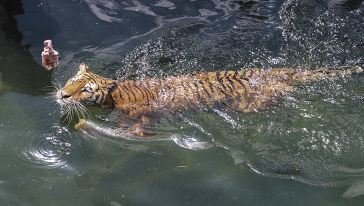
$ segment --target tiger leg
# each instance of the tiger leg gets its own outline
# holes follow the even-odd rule
[[[256,112],[261,109],[265,108],[265,107],[269,101],[270,99],[271,98],[266,96],[258,93],[253,93],[255,94],[246,95],[240,98],[234,100],[231,105],[231,108],[236,111],[247,113],[255,111]]]
[[[84,129],[85,128],[86,120],[84,119],[79,119],[79,122],[73,127],[77,130]]]
[[[233,110],[241,112],[252,112],[254,107],[253,108],[253,104],[255,97],[254,93],[250,92],[249,93],[245,92],[246,93],[242,92],[244,93],[239,93],[236,97],[232,102],[231,106],[230,106]]]
[[[130,129],[128,129],[130,133],[136,136],[143,137],[151,136],[155,134],[151,131],[149,131],[145,128],[151,125],[151,121],[150,117],[147,114],[151,112],[152,110],[151,106],[147,105],[138,105],[137,107],[132,110],[131,109],[128,113],[129,118],[135,120],[133,121],[137,121],[128,128]]]
[[[250,107],[248,103],[246,102],[241,101],[237,100],[233,101],[231,105],[231,109],[235,111],[242,112],[246,113],[254,111],[250,108]]]
[[[134,123],[129,129],[131,134],[132,134],[139,137],[146,137],[155,135],[155,133],[149,130],[148,130],[144,128],[151,125],[151,121],[150,117],[144,114],[139,117],[138,122]]]

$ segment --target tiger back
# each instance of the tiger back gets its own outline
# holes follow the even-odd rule
[[[221,102],[229,102],[231,108],[235,110],[244,111],[250,111],[258,109],[262,107],[273,98],[278,95],[292,90],[292,76],[296,73],[289,69],[258,70],[234,71],[224,71],[195,73],[162,79],[155,78],[133,81],[129,80],[120,82],[117,85],[118,89],[113,94],[116,108],[121,108],[129,112],[143,113],[157,110],[165,108],[172,110],[186,108],[211,105]]]
[[[324,69],[308,71],[300,71],[288,68],[276,68],[266,70],[256,69],[236,71],[227,70],[223,71],[194,73],[185,75],[169,77],[164,79],[153,78],[133,81],[130,80],[118,82],[118,89],[113,94],[113,98],[116,102],[115,106],[124,109],[129,112],[142,113],[159,110],[165,108],[172,110],[186,108],[212,105],[219,102],[229,103],[229,107],[235,110],[246,112],[260,109],[277,97],[292,91],[296,82],[306,82],[326,78],[349,75],[353,73],[359,73],[362,69],[336,70],[330,70]]]

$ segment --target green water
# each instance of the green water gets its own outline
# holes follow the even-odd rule
[[[43,1],[24,1],[25,14],[17,16],[19,30],[24,34],[22,44],[31,44],[29,51],[0,33],[0,205],[98,205],[303,205],[358,206],[364,204],[364,114],[364,78],[362,74],[348,78],[297,86],[297,90],[262,111],[242,114],[216,107],[195,111],[183,111],[157,118],[152,129],[157,132],[151,141],[130,140],[116,127],[118,116],[92,108],[88,120],[114,134],[117,138],[93,130],[75,131],[72,124],[62,121],[59,107],[49,95],[53,90],[52,81],[61,83],[74,74],[80,62],[87,62],[93,71],[109,77],[134,78],[185,73],[190,71],[215,70],[224,68],[294,66],[299,65],[307,69],[323,66],[363,65],[363,7],[337,17],[320,1],[262,1],[251,8],[237,5],[229,1],[192,1],[188,3],[175,1],[148,2],[134,1],[123,4],[114,0],[106,7],[102,1],[50,1],[53,21],[53,40],[62,57],[60,69],[48,74],[38,65],[42,42],[48,35],[47,9]],[[139,6],[136,12],[134,6],[139,3],[147,8]],[[99,13],[91,8],[100,8]]]
[[[34,96],[10,91],[0,96],[1,128],[1,181],[0,200],[2,205],[243,205],[310,205],[361,205],[363,196],[347,199],[341,197],[349,186],[314,186],[290,179],[263,176],[255,173],[243,164],[236,165],[228,151],[218,147],[196,151],[182,148],[171,142],[164,142],[128,145],[121,142],[107,139],[86,139],[77,131],[69,130],[58,123],[58,115],[55,105],[43,96]],[[360,165],[359,156],[349,158],[359,162],[355,165]],[[267,140],[261,139],[254,142],[263,144]],[[319,157],[326,153],[317,151]],[[293,149],[299,149],[295,146],[289,146]]]

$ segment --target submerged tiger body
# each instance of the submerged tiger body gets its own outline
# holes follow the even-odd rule
[[[363,71],[361,67],[356,67],[347,69],[333,70],[324,69],[305,71],[301,71],[289,68],[279,68],[263,70],[261,69],[255,69],[236,71],[201,72],[178,76],[168,77],[163,79],[157,78],[148,78],[141,80],[113,80],[102,77],[89,71],[85,65],[81,63],[79,72],[67,82],[65,86],[57,92],[57,100],[61,105],[78,103],[82,103],[88,105],[99,105],[103,107],[114,107],[120,109],[130,117],[140,117],[151,112],[157,112],[164,109],[171,110],[175,110],[187,108],[212,105],[216,103],[222,103],[234,110],[245,112],[261,109],[276,97],[292,91],[297,83],[341,76],[348,76],[354,73],[359,73]]]

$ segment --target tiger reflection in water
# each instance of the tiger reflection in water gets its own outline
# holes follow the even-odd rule
[[[348,76],[355,73],[359,73],[364,70],[358,66],[350,68],[338,69],[322,69],[303,71],[290,68],[256,69],[251,69],[236,71],[229,70],[213,72],[202,72],[164,78],[148,78],[141,80],[114,80],[102,77],[96,74],[91,72],[85,64],[80,64],[78,73],[75,76],[68,80],[64,87],[59,89],[56,94],[57,102],[68,111],[85,111],[85,105],[98,105],[104,108],[113,108],[120,109],[128,118],[137,119],[139,120],[129,128],[129,132],[137,136],[145,136],[146,134],[142,127],[151,123],[148,114],[164,110],[175,111],[181,109],[195,108],[201,106],[209,106],[219,103],[223,103],[232,110],[243,112],[256,111],[263,108],[277,97],[292,92],[297,84],[304,83],[341,76]],[[81,120],[77,127],[82,128],[85,121]]]

